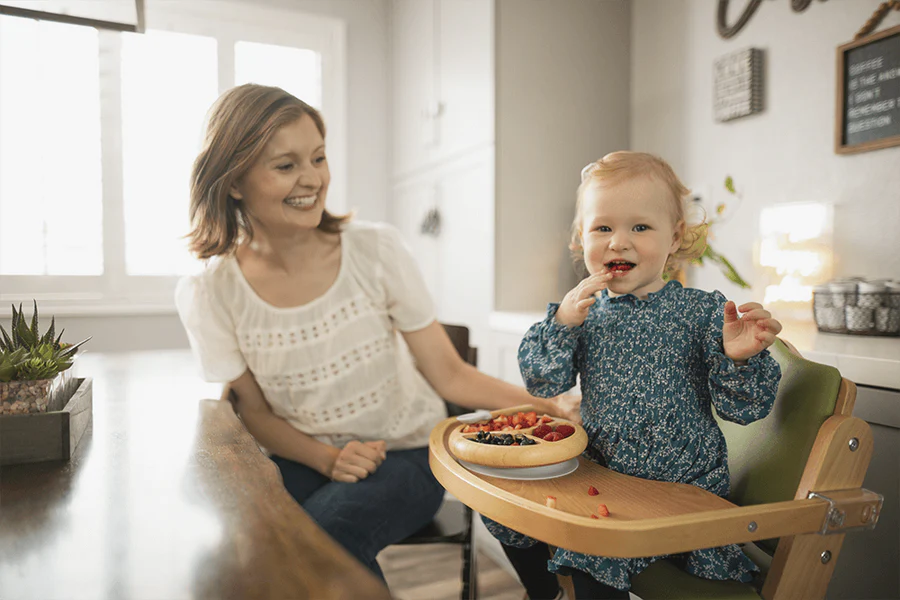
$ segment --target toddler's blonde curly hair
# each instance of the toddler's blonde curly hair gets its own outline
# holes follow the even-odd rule
[[[668,257],[664,273],[671,274],[687,261],[699,257],[705,250],[708,225],[703,217],[699,224],[687,225],[686,220],[690,191],[679,179],[669,164],[662,159],[649,153],[626,151],[616,151],[582,168],[582,181],[577,190],[576,209],[569,247],[576,261],[583,260],[582,236],[583,232],[582,217],[583,193],[592,186],[643,176],[655,178],[665,186],[669,192],[672,219],[674,224],[681,223],[682,240],[679,249]]]

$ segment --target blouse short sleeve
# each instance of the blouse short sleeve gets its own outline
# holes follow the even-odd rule
[[[230,382],[241,376],[248,368],[239,347],[232,319],[219,299],[215,295],[202,275],[184,277],[177,283],[175,294],[176,306],[190,343],[192,350],[200,364],[202,377],[208,382]]]
[[[386,224],[379,227],[378,237],[379,270],[381,282],[385,291],[388,313],[398,329],[405,332],[414,331],[424,328],[435,320],[433,304],[431,297],[419,268],[412,254],[396,228]]]

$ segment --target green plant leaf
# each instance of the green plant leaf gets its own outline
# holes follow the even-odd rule
[[[724,256],[720,256],[721,263],[724,268],[722,270],[726,277],[731,281],[735,283],[740,287],[744,289],[748,289],[752,287],[741,277],[733,266]]]
[[[17,349],[20,345],[20,342],[17,331],[19,318],[19,313],[16,309],[15,305],[12,305],[12,309],[11,332],[13,347]]]
[[[33,312],[31,328],[31,332],[35,339],[39,341],[40,337],[38,327],[38,310],[36,300],[33,299]]]
[[[11,352],[15,349],[11,339],[3,327],[0,324],[0,350]]]
[[[54,339],[55,333],[55,315],[51,319],[51,325],[47,332],[41,337],[41,343],[52,343]]]
[[[74,355],[78,348],[83,344],[93,338],[89,337],[76,344],[69,346],[67,346],[57,355],[62,358],[66,358]]]
[[[14,365],[0,364],[0,381],[5,383],[13,380],[16,376],[17,372],[17,368]]]
[[[726,278],[742,288],[747,289],[751,288],[750,284],[745,281],[739,274],[731,263],[723,256],[707,245],[702,255],[697,259],[697,264],[703,264],[702,259],[705,258],[717,264]]]
[[[735,190],[733,178],[730,175],[725,177],[724,185],[727,191],[728,191],[732,194],[736,194],[736,190]]]
[[[17,332],[21,345],[27,347],[33,347],[37,342],[37,338],[32,333],[24,319],[19,319],[17,326]]]

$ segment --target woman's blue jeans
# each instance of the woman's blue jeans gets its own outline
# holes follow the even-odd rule
[[[427,447],[406,450],[389,451],[386,458],[377,470],[366,478],[355,483],[334,482],[313,469],[304,465],[275,455],[271,457],[280,470],[286,489],[319,526],[358,560],[384,580],[383,574],[375,558],[382,549],[407,537],[429,523],[441,505],[444,490],[434,477],[429,467]]]

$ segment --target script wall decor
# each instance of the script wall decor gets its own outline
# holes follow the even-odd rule
[[[748,0],[740,16],[734,24],[728,25],[728,16],[729,0],[719,0],[717,14],[717,29],[721,37],[727,39],[732,37],[745,27],[748,22],[764,0]],[[790,0],[792,9],[796,12],[802,12],[807,9],[813,0]],[[825,0],[818,0],[821,2],[827,1]]]

